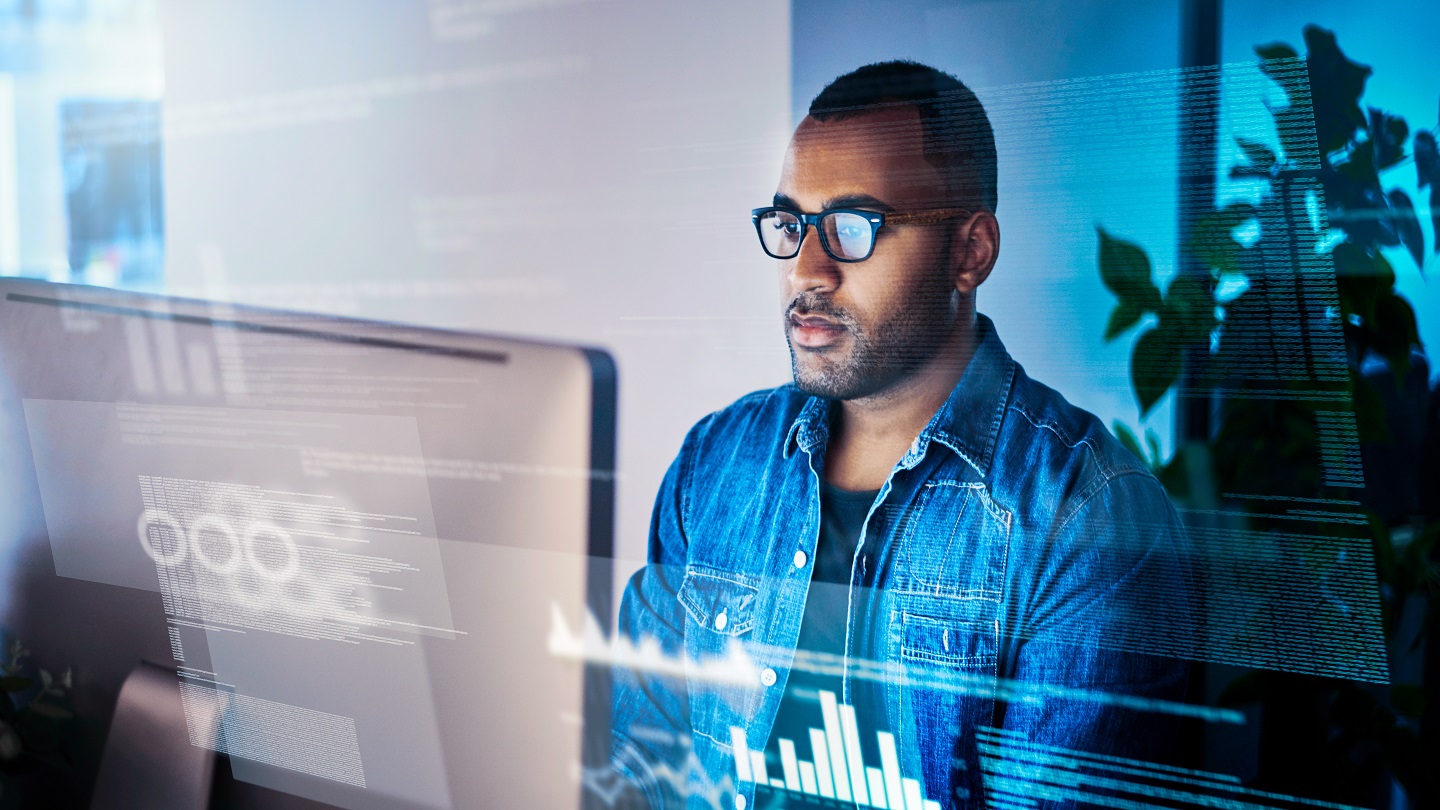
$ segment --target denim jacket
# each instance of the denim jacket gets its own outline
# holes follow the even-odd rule
[[[1173,716],[1125,703],[1123,698],[1181,699],[1188,666],[1177,658],[1187,647],[1196,608],[1182,528],[1162,488],[1143,464],[1115,440],[1096,418],[1025,375],[982,314],[977,349],[953,392],[889,474],[870,510],[853,565],[842,696],[863,717],[882,717],[897,743],[900,771],[919,780],[925,796],[943,806],[983,806],[982,791],[1024,793],[1064,805],[1074,793],[1031,791],[1034,760],[1014,762],[997,753],[996,738],[1027,740],[1043,749],[1154,758],[1169,742]],[[685,676],[640,667],[616,669],[613,687],[612,765],[657,807],[755,807],[755,787],[734,760],[738,746],[764,752],[796,653],[820,521],[820,494],[832,403],[786,386],[749,395],[694,425],[662,484],[652,516],[648,564],[633,576],[622,600],[618,632],[629,642],[685,664]],[[754,667],[735,677],[712,677],[738,658]]]

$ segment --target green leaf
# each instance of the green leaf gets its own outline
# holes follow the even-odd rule
[[[1417,184],[1419,188],[1435,188],[1440,187],[1440,147],[1434,134],[1423,129],[1415,133],[1412,143],[1417,176]]]
[[[1113,421],[1112,426],[1114,432],[1117,438],[1124,447],[1135,455],[1139,460],[1144,461],[1145,457],[1142,451],[1139,440],[1133,431],[1118,419]]]
[[[1293,70],[1293,63],[1285,60],[1293,60],[1299,57],[1294,48],[1284,43],[1277,43],[1255,46],[1255,51],[1261,60],[1259,67],[1263,73],[1282,87],[1288,99],[1294,98],[1297,92],[1304,89],[1304,72]]]
[[[1301,155],[1314,148],[1314,126],[1308,105],[1294,105],[1272,109],[1271,113],[1282,154],[1293,156]]]
[[[1386,359],[1395,377],[1397,384],[1402,384],[1410,370],[1410,356],[1412,349],[1421,345],[1414,311],[1409,302],[1389,289],[1380,293],[1375,300],[1374,320],[1370,327],[1379,339],[1374,346]]]
[[[1424,238],[1415,209],[1408,195],[1402,189],[1393,189],[1386,195],[1390,205],[1390,215],[1401,242],[1407,249],[1417,265],[1423,269],[1424,263]]]
[[[1430,224],[1434,234],[1434,244],[1429,245],[1431,250],[1440,254],[1440,147],[1436,143],[1436,137],[1430,131],[1420,130],[1412,142],[1416,156],[1416,183],[1423,189],[1430,188]],[[1424,265],[1420,265],[1421,275],[1425,270]]]
[[[1143,314],[1142,310],[1133,302],[1121,300],[1111,312],[1104,334],[1104,339],[1109,342],[1132,327],[1139,322]]]
[[[1434,253],[1440,254],[1440,186],[1432,186],[1429,197],[1429,203],[1432,221],[1432,230],[1433,240],[1432,249]],[[1420,268],[1422,277],[1424,277],[1424,267],[1422,264]]]
[[[1249,203],[1235,203],[1218,210],[1208,212],[1197,219],[1185,244],[1185,249],[1196,259],[1208,267],[1214,268],[1220,275],[1239,272],[1244,248],[1233,237],[1232,232],[1237,226],[1257,216],[1257,209]]]
[[[1349,142],[1357,130],[1366,126],[1366,117],[1358,105],[1367,81],[1372,72],[1370,67],[1350,61],[1340,49],[1334,32],[1309,24],[1303,31],[1307,52],[1307,64],[1313,107],[1315,132],[1320,153],[1325,154],[1341,148]]]
[[[1298,54],[1294,48],[1285,43],[1277,42],[1256,46],[1254,50],[1259,57],[1264,60],[1293,59],[1298,57]]]
[[[1100,241],[1099,250],[1100,275],[1103,283],[1123,303],[1128,303],[1141,311],[1158,311],[1161,299],[1159,291],[1151,279],[1151,264],[1144,251],[1135,244],[1114,238],[1103,229],[1096,226]]]
[[[1145,436],[1146,443],[1149,453],[1150,464],[1152,468],[1156,468],[1162,465],[1162,452],[1158,435],[1153,428],[1147,428]]]
[[[1392,115],[1382,110],[1372,107],[1367,110],[1367,129],[1377,168],[1386,169],[1396,164],[1405,157],[1404,144],[1409,136],[1408,123],[1401,117]]]
[[[1243,152],[1248,165],[1258,173],[1267,174],[1273,169],[1278,162],[1276,154],[1266,146],[1261,143],[1243,138],[1237,138],[1237,143]]]
[[[1146,331],[1139,336],[1132,351],[1131,370],[1132,385],[1136,394],[1142,418],[1179,378],[1181,366],[1181,345],[1163,324],[1159,327]]]
[[[1205,280],[1189,274],[1182,274],[1175,277],[1167,290],[1160,313],[1161,324],[1176,341],[1191,344],[1207,342],[1211,331],[1216,324],[1215,313],[1216,304],[1213,293]]]

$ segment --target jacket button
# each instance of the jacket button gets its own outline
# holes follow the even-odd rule
[[[777,676],[774,670],[770,668],[765,668],[760,674],[761,683],[765,686],[773,686],[777,680]]]
[[[734,807],[738,810],[745,810],[748,801],[744,795],[736,795],[734,802]]]
[[[794,555],[793,561],[795,568],[803,568],[808,560],[806,553],[802,550],[797,550]]]
[[[728,618],[725,611],[721,611],[714,619],[714,626],[717,631],[723,631],[728,623]]]

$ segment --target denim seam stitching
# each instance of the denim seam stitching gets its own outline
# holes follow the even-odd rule
[[[1121,469],[1104,473],[1087,487],[1080,495],[1072,498],[1064,517],[1059,523],[1056,530],[1056,535],[1063,535],[1068,529],[1071,521],[1093,500],[1103,492],[1107,491],[1112,482],[1128,476],[1137,476],[1143,479],[1154,479],[1147,471],[1136,469]]]
[[[1103,462],[1097,448],[1090,438],[1071,439],[1067,432],[1055,420],[1041,419],[1029,413],[1021,403],[1015,403],[1009,407],[1020,414],[1035,428],[1048,430],[1055,434],[1066,447],[1072,450],[1081,445],[1085,447],[1091,462],[1099,473],[1108,473],[1112,468]]]

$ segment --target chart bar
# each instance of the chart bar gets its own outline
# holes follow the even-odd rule
[[[809,795],[818,795],[818,790],[815,767],[811,762],[805,761],[798,761],[801,788],[803,792]]]
[[[761,785],[769,783],[764,752],[751,750],[750,754],[751,768],[754,782]]]
[[[856,714],[852,705],[842,704],[839,708],[841,727],[844,738],[848,765],[855,802],[863,805],[870,803],[870,796],[862,776],[866,772],[862,757]]]
[[[739,780],[780,791],[852,802],[858,807],[873,807],[882,810],[941,810],[942,803],[925,798],[922,779],[905,777],[901,772],[896,739],[892,732],[875,731],[880,762],[878,767],[865,765],[857,712],[853,706],[838,702],[835,692],[819,690],[823,728],[808,728],[807,735],[813,760],[800,760],[795,740],[774,737],[777,750],[771,754],[778,759],[782,773],[773,775],[768,771],[766,752],[750,749],[744,728],[730,726],[730,739],[736,762],[736,773]]]
[[[738,782],[753,782],[750,764],[750,753],[745,735],[744,730],[732,725],[730,732],[737,773]]]
[[[810,736],[818,785],[819,795],[826,798],[835,798],[834,784],[827,751],[827,742],[825,734],[822,730],[811,728]]]
[[[843,801],[851,800],[850,776],[847,771],[845,750],[842,741],[841,727],[837,707],[836,693],[826,690],[819,690],[823,722],[830,763],[832,767],[836,798]]]
[[[924,810],[923,805],[923,796],[920,784],[917,779],[905,778],[902,781],[902,788],[904,795],[906,810]]]
[[[906,806],[903,794],[902,779],[899,767],[897,750],[893,734],[886,732],[877,732],[881,762],[889,807],[893,810],[902,810]]]
[[[784,783],[787,790],[798,792],[800,788],[796,750],[792,740],[781,738],[779,742]]]
[[[879,768],[869,767],[866,769],[871,799],[874,807],[885,809],[883,808],[888,808],[884,798],[885,794],[883,775]]]

